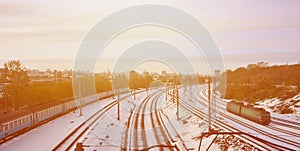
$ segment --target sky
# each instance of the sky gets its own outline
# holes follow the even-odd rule
[[[91,28],[105,17],[121,9],[142,4],[160,4],[174,7],[184,11],[191,15],[201,22],[207,29],[212,36],[223,56],[225,68],[232,69],[252,63],[263,61],[273,64],[300,63],[300,0],[229,0],[225,1],[213,0],[183,0],[179,1],[175,0],[151,0],[153,1],[133,0],[116,1],[108,0],[92,0],[88,1],[76,0],[55,0],[47,1],[29,0],[25,1],[19,0],[0,0],[0,65],[8,60],[15,59],[21,60],[28,68],[48,69],[68,69],[72,68],[77,52],[82,41]],[[135,29],[127,32],[115,39],[116,41],[114,45],[108,47],[98,67],[105,70],[113,65],[117,56],[125,49],[137,41],[149,38],[159,38],[174,44],[185,45],[189,45],[180,36],[165,29],[151,28]],[[193,60],[205,60],[202,56],[193,52],[191,47],[186,47],[185,52]],[[196,64],[202,64],[201,61],[192,61]],[[202,65],[199,66],[196,70],[202,70]],[[159,67],[148,67],[154,70]]]

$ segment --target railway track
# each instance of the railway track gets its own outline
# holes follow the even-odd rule
[[[144,112],[142,109],[145,103],[148,103],[149,99],[157,93],[152,93],[143,100],[141,104],[137,107],[136,112],[135,111],[135,110],[132,111],[128,119],[127,126],[125,131],[125,135],[123,140],[123,146],[121,150],[129,150],[136,149],[136,151],[139,147],[138,144],[140,143],[136,142],[139,140],[138,135],[138,129],[139,124],[138,123],[140,115],[142,118],[141,127],[144,127],[144,116],[142,116],[141,110]],[[143,146],[148,146],[146,140],[145,136],[146,137],[144,132],[141,132],[143,144]],[[131,134],[133,134],[133,138],[134,144],[132,149],[132,139]]]
[[[277,145],[270,142],[265,141],[254,136],[248,135],[239,135],[238,138],[240,138],[245,141],[260,149],[261,150],[290,150],[289,148],[282,146]],[[196,116],[202,119],[205,119],[207,115],[202,111],[186,103],[182,100],[180,102],[182,106],[183,107]],[[223,128],[225,130],[231,132],[241,132],[241,131],[234,127],[220,120],[216,119],[213,120],[215,120],[214,125],[217,127]]]
[[[75,145],[78,140],[86,133],[88,129],[90,129],[96,124],[97,124],[98,119],[104,116],[109,110],[115,106],[118,102],[116,99],[115,101],[114,101],[103,107],[103,108],[92,115],[81,124],[68,135],[58,144],[52,149],[52,151],[63,150],[71,150]],[[120,102],[131,96],[130,94],[120,98]]]
[[[134,149],[138,149],[139,147],[139,140],[140,140],[138,136],[139,132],[138,130],[140,129],[139,126],[139,118],[141,115],[141,121],[140,125],[141,129],[141,138],[143,143],[142,148],[148,148],[147,139],[147,137],[145,131],[145,119],[144,121],[145,114],[145,110],[146,106],[149,101],[151,97],[152,97],[157,93],[152,93],[150,96],[146,97],[144,101],[142,103],[138,108],[137,112],[135,116],[134,129]]]
[[[278,141],[283,142],[290,145],[295,147],[300,148],[300,143],[296,141],[290,140],[285,139],[287,138],[283,138],[277,135],[275,135],[261,129],[251,125],[238,120],[237,119],[232,117],[228,115],[223,113],[224,112],[219,111],[219,114],[225,118],[235,122],[248,128],[260,133],[261,134],[269,137],[273,139]],[[285,130],[272,126],[264,126],[266,127],[273,130],[290,135],[290,136],[299,137],[300,135],[297,133]],[[197,101],[198,104],[199,102],[202,106],[207,107],[207,104],[201,101],[202,102]],[[286,148],[284,149],[288,149],[290,148]],[[199,93],[203,93],[203,90],[202,92]],[[204,97],[203,99],[205,99]],[[217,102],[219,102],[218,100]]]
[[[159,131],[163,138],[163,142],[167,144],[165,147],[169,149],[170,150],[175,150],[170,142],[171,139],[167,137],[171,135],[170,134],[167,129],[167,128],[164,123],[163,119],[159,115],[160,113],[158,109],[157,108],[157,103],[160,96],[161,98],[162,92],[161,94],[156,96],[152,102],[151,104],[150,111],[151,111],[150,118],[151,118],[153,131],[155,131],[155,133],[159,134],[158,130]],[[157,135],[156,139],[157,137],[158,144],[162,144],[162,141],[161,143],[159,135]],[[160,150],[163,150],[163,148],[164,147],[160,147]],[[157,125],[153,123],[156,121]],[[158,126],[159,130],[156,129]],[[154,113],[152,112],[153,110],[154,112]],[[152,120],[155,119],[157,120]],[[153,109],[154,107],[154,111]]]
[[[239,136],[236,137],[238,137],[261,149],[262,150],[289,150],[291,149],[283,146],[282,146],[269,142],[263,140],[251,135],[243,135]],[[207,117],[206,113],[196,108],[195,109],[195,104],[193,105],[191,105],[180,99],[181,105],[190,112],[194,114],[196,116],[203,119],[207,122],[208,121],[206,117]],[[215,120],[214,125],[218,127],[222,128],[228,131],[237,132],[241,132],[240,130],[228,124],[223,122],[224,121],[217,119],[213,119]],[[195,103],[200,103],[203,107],[207,107],[207,104],[203,103],[205,102],[200,102],[198,101]],[[189,103],[191,103],[190,101]]]
[[[290,125],[292,125],[299,128],[297,129],[300,129],[300,122],[293,121],[280,118],[274,117],[272,117],[272,120],[277,120],[275,121],[280,122]]]
[[[280,125],[286,127],[296,130],[300,130],[300,124],[300,123],[292,121],[282,119],[274,117],[272,117],[272,124]],[[290,131],[276,127],[272,125],[266,125],[265,127],[291,136],[298,137],[300,138],[300,134],[296,132]],[[215,106],[220,110],[225,109],[226,104],[224,102],[220,101],[216,101],[217,105]],[[201,93],[205,96],[207,96],[207,95],[203,89],[200,93]],[[206,104],[201,104],[206,106],[208,105]],[[283,123],[279,121],[287,122],[285,123]],[[202,97],[198,95],[199,99],[200,98]],[[205,99],[204,97],[203,99]],[[222,113],[221,111],[220,113]],[[299,125],[297,125],[298,123]]]
[[[283,142],[290,145],[295,146],[298,148],[300,148],[300,143],[296,141],[291,140],[287,140],[286,138],[279,137],[279,135],[277,134],[271,134],[271,133],[256,127],[243,122],[238,120],[235,118],[223,113],[221,113],[219,114],[226,118],[232,120],[230,121],[234,121],[234,122],[244,126],[257,132],[261,134],[262,135],[269,136],[267,137],[271,138],[275,140],[278,140],[279,142]],[[278,131],[278,129],[276,129],[273,127],[271,128]],[[280,132],[282,132],[281,130]]]
[[[298,130],[299,132],[300,128],[300,125],[296,126],[294,125],[290,125],[290,124],[277,121],[272,120],[271,123],[274,124],[282,126],[287,127],[294,130]]]
[[[266,127],[270,128],[268,129],[273,129],[273,130],[281,132],[285,134],[289,134],[288,135],[300,138],[300,133],[295,132],[291,131],[290,131],[276,127],[272,125],[266,125]],[[280,124],[276,122],[272,122],[271,124],[281,125],[282,124]],[[289,125],[283,124],[282,125],[284,125],[286,127],[291,127]]]
[[[174,150],[175,146],[173,146],[169,140],[171,140],[170,134],[167,129],[161,117],[159,109],[157,109],[157,102],[164,92],[158,91],[151,94],[143,100],[143,102],[137,107],[136,112],[131,114],[129,119],[127,125],[124,138],[122,150],[147,150],[157,148],[155,149],[164,150],[166,147],[169,150]],[[151,134],[149,133],[154,134],[155,144],[151,138],[146,134]],[[147,106],[150,106],[149,111],[149,116],[146,116],[146,110]],[[151,123],[146,124],[147,119]],[[130,139],[133,138],[133,140]]]

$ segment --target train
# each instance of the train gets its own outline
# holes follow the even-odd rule
[[[264,125],[268,125],[271,121],[271,119],[270,112],[269,112],[262,108],[258,108],[251,105],[248,105],[242,102],[232,101],[231,101],[226,104],[226,109],[227,111],[237,115],[245,118],[254,122]]]
[[[72,98],[68,98],[66,99],[52,102],[40,105],[14,111],[1,116],[0,119],[0,144],[5,141],[8,137],[12,137],[12,136],[41,124],[42,123],[48,120],[64,114],[77,108],[77,107],[76,103],[79,101]],[[83,105],[87,105],[97,101],[104,98],[109,97],[114,95],[116,91],[106,91],[95,95],[82,98],[82,103]],[[123,93],[128,92],[128,88],[123,88],[118,91],[120,94]]]

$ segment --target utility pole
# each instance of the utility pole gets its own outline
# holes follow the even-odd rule
[[[148,75],[148,74],[144,69],[144,75],[145,85],[147,96],[148,98],[148,88],[149,88],[147,79]]]
[[[177,120],[179,120],[179,99],[177,85],[176,88],[176,94],[177,108]]]
[[[211,131],[211,79],[210,76],[207,82],[208,82],[208,119],[209,127],[209,131]]]
[[[192,84],[193,83],[189,82],[189,101],[192,101]]]
[[[82,109],[82,98],[80,98],[80,116],[83,116]]]
[[[133,83],[132,81],[133,88],[134,100],[136,100],[136,96],[135,92],[136,88],[135,90],[135,84],[133,82],[135,81],[133,80],[132,79]]]
[[[172,102],[175,103],[175,86],[176,85],[172,84]]]
[[[114,83],[113,81],[114,88],[113,92],[116,92],[117,94],[116,98],[117,100],[116,99],[117,103],[117,120],[120,120],[120,89],[122,86],[121,76],[120,75],[116,75],[115,78]]]
[[[212,134],[217,134],[218,136],[219,132],[211,128],[211,84],[212,80],[211,77],[208,77],[208,79],[206,81],[208,85],[208,125],[209,123],[208,128],[208,132],[204,133],[201,132],[200,140],[199,144],[198,151],[200,151],[202,139],[203,136],[206,135],[208,136]],[[216,136],[212,142],[214,142],[217,136]],[[213,143],[211,143],[208,148],[209,149],[212,144]]]
[[[168,84],[166,84],[166,95],[165,99],[167,102],[168,94]]]
[[[131,77],[132,88],[133,90],[134,100],[136,100],[136,96],[135,91],[136,91],[135,86],[135,79],[134,81],[135,77],[133,77],[132,79]]]
[[[79,99],[80,103],[79,107],[80,111],[80,116],[84,115],[82,113],[82,93],[81,84],[81,80],[79,80],[79,97],[80,101]]]
[[[117,91],[118,95],[117,95],[118,109],[118,115],[117,119],[120,120],[120,105],[119,92],[119,88]]]

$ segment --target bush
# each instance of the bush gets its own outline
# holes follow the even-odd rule
[[[290,108],[286,108],[282,110],[281,109],[280,114],[290,114],[294,113],[294,110]]]

